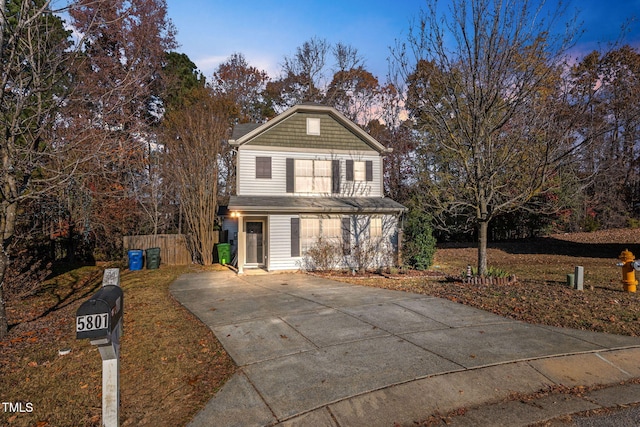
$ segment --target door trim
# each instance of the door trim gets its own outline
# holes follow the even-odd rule
[[[251,263],[247,262],[248,254],[247,245],[249,240],[245,237],[245,267],[263,267],[266,265],[265,260],[267,256],[267,250],[266,227],[266,219],[262,218],[244,218],[244,230],[245,236],[250,233],[247,232],[247,224],[251,222],[252,223],[261,223],[262,227],[262,259],[255,263]]]

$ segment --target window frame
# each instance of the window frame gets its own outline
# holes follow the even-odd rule
[[[381,216],[372,216],[369,220],[369,238],[380,238],[384,236],[383,229],[383,222]]]
[[[255,161],[255,179],[272,179],[272,158],[265,156],[256,156]]]
[[[331,160],[319,159],[294,159],[293,172],[293,192],[303,194],[328,194],[332,193],[333,177],[333,166]]]
[[[353,181],[359,182],[363,182],[366,181],[366,165],[365,161],[354,161],[353,164]]]

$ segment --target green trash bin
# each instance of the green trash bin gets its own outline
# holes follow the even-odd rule
[[[146,263],[147,269],[155,269],[159,268],[160,262],[160,256],[161,248],[149,248],[147,249],[146,250]]]
[[[219,263],[223,265],[229,264],[230,260],[230,244],[228,243],[219,243],[217,246],[218,255]]]

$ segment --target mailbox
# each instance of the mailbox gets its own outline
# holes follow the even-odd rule
[[[92,297],[81,305],[76,312],[76,339],[83,339],[87,338],[92,339],[92,343],[96,340],[106,339],[106,343],[110,342],[115,328],[118,326],[123,314],[123,290],[118,286],[113,285],[104,286]]]
[[[120,337],[122,333],[123,309],[123,292],[120,286],[120,276],[118,268],[108,268],[104,272],[102,285],[101,289],[79,307],[76,313],[76,339],[82,339],[89,338],[92,345],[97,345],[102,360],[102,427],[118,427],[120,410],[119,351],[120,353]]]

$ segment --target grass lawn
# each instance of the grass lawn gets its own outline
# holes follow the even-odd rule
[[[121,343],[121,426],[176,426],[186,424],[235,371],[235,366],[211,331],[168,295],[168,287],[179,274],[192,270],[187,267],[162,267],[156,270],[121,271],[121,284],[124,294],[124,332]],[[5,402],[22,402],[25,413],[0,412],[0,426],[99,426],[101,418],[101,360],[98,350],[86,340],[75,340],[75,313],[80,304],[91,296],[101,285],[103,268],[83,267],[60,275],[45,283],[37,294],[20,301],[9,301],[7,309],[11,327],[8,339],[0,343],[0,401]],[[60,356],[58,350],[71,349],[71,354]]]

